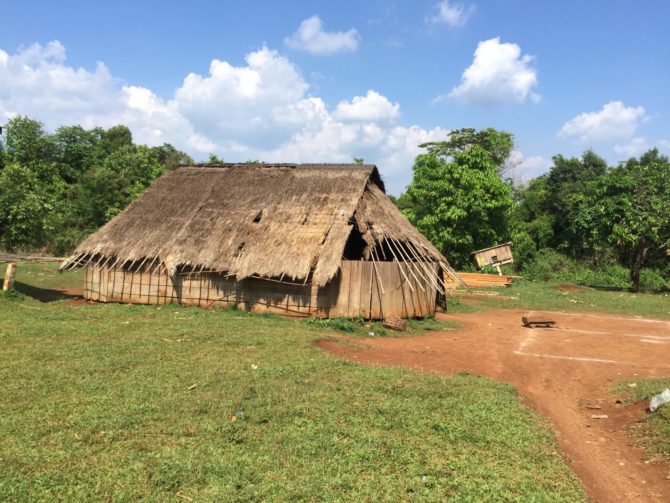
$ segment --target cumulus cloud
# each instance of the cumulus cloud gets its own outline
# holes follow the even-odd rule
[[[618,144],[614,146],[614,151],[619,154],[622,154],[628,157],[633,157],[638,156],[651,148],[648,142],[645,138],[641,137],[635,137],[628,142],[623,144]]]
[[[616,141],[623,142],[633,137],[640,123],[647,118],[644,107],[627,107],[620,101],[613,101],[604,105],[601,110],[594,112],[587,112],[578,115],[564,124],[558,134],[559,138],[565,139],[574,138],[583,143],[599,143]],[[626,146],[620,146],[621,150],[625,150]]]
[[[474,5],[466,6],[464,4],[447,0],[443,0],[434,6],[437,11],[436,14],[427,18],[428,21],[435,24],[444,24],[453,27],[457,27],[465,25],[469,19],[474,13],[475,9]]]
[[[301,50],[320,55],[329,54],[340,52],[346,52],[355,51],[358,47],[360,37],[356,29],[351,29],[345,32],[324,32],[322,20],[316,15],[302,21],[297,31],[290,36],[284,39],[285,44],[292,49]]]
[[[504,173],[506,177],[511,178],[515,184],[519,185],[524,184],[537,177],[549,171],[552,165],[552,161],[541,156],[535,156],[525,157],[523,153],[513,149],[506,164]]]
[[[168,142],[200,159],[211,152],[232,161],[242,161],[253,158],[271,162],[350,162],[354,156],[378,164],[391,192],[399,192],[410,179],[413,159],[419,152],[417,144],[446,138],[448,131],[440,128],[428,129],[398,124],[400,106],[375,90],[341,101],[331,110],[320,97],[309,94],[312,90],[295,65],[277,52],[264,47],[247,55],[244,65],[235,66],[225,61],[213,60],[206,75],[191,73],[185,77],[172,96],[161,97],[148,88],[129,84],[113,76],[102,62],[91,70],[67,66],[65,48],[57,41],[43,46],[36,44],[12,54],[0,50],[0,118],[21,114],[42,120],[49,129],[68,124],[80,124],[88,128],[96,126],[107,127],[121,123],[130,127],[137,142],[158,145]]]
[[[392,120],[398,117],[400,108],[398,103],[392,103],[384,96],[370,89],[365,96],[356,96],[350,101],[341,101],[337,106],[334,112],[334,117],[342,120],[369,121]]]
[[[521,55],[521,48],[515,43],[501,43],[499,37],[479,42],[474,54],[473,63],[463,72],[461,83],[453,88],[447,96],[438,97],[438,101],[450,97],[467,103],[483,105],[488,105],[508,103],[524,103],[529,99],[535,102],[540,101],[540,95],[533,91],[538,82],[537,72],[532,66],[533,56]]]

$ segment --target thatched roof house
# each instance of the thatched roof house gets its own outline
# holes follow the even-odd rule
[[[375,165],[299,164],[225,164],[176,168],[159,177],[141,197],[78,246],[61,268],[86,267],[86,297],[92,300],[155,303],[172,301],[209,305],[216,303],[241,305],[249,309],[272,309],[294,314],[360,315],[373,319],[398,314],[406,316],[433,314],[436,293],[443,292],[442,272],[451,270],[442,254],[410,224],[384,192],[384,186]],[[423,299],[408,300],[413,295]]]

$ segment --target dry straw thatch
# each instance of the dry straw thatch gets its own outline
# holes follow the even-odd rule
[[[356,228],[367,245],[363,257],[377,261],[384,249],[400,260],[427,260],[448,266],[444,257],[406,219],[384,192],[384,187],[376,167],[372,165],[320,164],[223,164],[183,167],[168,172],[155,181],[144,194],[113,219],[79,245],[72,256],[61,265],[62,269],[90,264],[161,264],[173,273],[179,270],[200,270],[224,272],[239,279],[250,277],[281,278],[324,286],[337,272],[352,230]]]

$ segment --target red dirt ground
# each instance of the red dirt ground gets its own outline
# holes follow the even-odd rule
[[[443,374],[467,371],[510,383],[517,387],[525,403],[549,419],[555,431],[560,448],[590,497],[599,502],[670,502],[670,467],[665,463],[645,463],[642,453],[628,433],[628,427],[645,416],[646,402],[622,407],[608,391],[613,383],[628,378],[670,376],[670,322],[611,315],[551,313],[557,328],[524,328],[521,324],[522,311],[502,310],[482,313],[437,316],[462,323],[462,329],[430,333],[412,338],[378,338],[360,340],[361,348],[340,345],[336,340],[319,340],[318,346],[337,356],[372,365],[399,366]],[[596,419],[593,415],[607,415],[608,419]]]

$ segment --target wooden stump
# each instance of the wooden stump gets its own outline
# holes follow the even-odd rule
[[[16,271],[16,263],[10,262],[7,266],[4,278],[3,291],[6,291],[12,288],[14,284]]]

